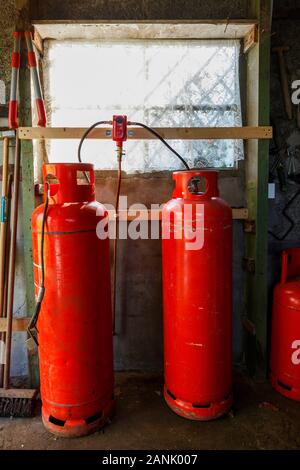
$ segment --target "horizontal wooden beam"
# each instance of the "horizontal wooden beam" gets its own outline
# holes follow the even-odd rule
[[[9,389],[0,388],[0,398],[13,399],[24,399],[31,400],[35,399],[38,393],[38,390],[36,389],[11,388]]]
[[[74,39],[97,40],[128,40],[151,39],[155,40],[172,39],[240,39],[245,37],[257,22],[257,19],[244,19],[238,20],[226,18],[227,19],[167,20],[82,20],[78,21],[70,20],[32,20],[32,23],[40,35],[42,39],[52,39],[59,40]]]
[[[14,332],[19,332],[26,331],[30,320],[30,317],[25,317],[21,318],[14,318],[12,328]],[[0,318],[0,332],[5,332],[6,330],[7,323],[7,319],[5,318]]]
[[[222,140],[239,139],[243,140],[256,139],[272,139],[272,127],[268,126],[254,127],[247,126],[245,127],[208,127],[202,128],[190,127],[180,128],[182,127],[166,128],[154,128],[163,138],[173,140]],[[23,140],[40,139],[80,139],[88,128],[71,128],[61,127],[57,128],[19,127],[18,132],[19,138]],[[155,136],[145,129],[134,127],[128,127],[128,140],[146,140],[155,139]],[[98,139],[111,140],[111,128],[96,128],[91,131],[87,138],[92,139]]]
[[[33,25],[38,25],[75,24],[79,25],[86,24],[114,24],[112,25],[119,24],[144,24],[148,25],[157,24],[170,24],[174,25],[187,24],[214,24],[212,25],[222,24],[251,25],[259,23],[256,18],[247,18],[237,19],[225,18],[223,19],[147,19],[149,20],[144,19],[138,20],[140,19],[97,19],[93,20],[89,19],[71,20],[60,19],[50,20],[33,19],[32,22]]]
[[[148,209],[150,210],[133,211],[119,210],[119,219],[120,221],[124,220],[129,221],[135,220],[137,217],[141,220],[148,220],[150,221],[161,220],[161,210],[152,210]],[[246,220],[248,217],[248,208],[232,208],[232,218],[236,220]],[[109,210],[109,218],[114,221],[115,218],[115,211]]]

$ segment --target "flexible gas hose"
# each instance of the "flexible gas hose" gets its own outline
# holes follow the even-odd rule
[[[112,301],[113,305],[113,336],[115,333],[116,291],[117,265],[117,253],[118,243],[117,239],[119,220],[118,221],[119,200],[121,184],[122,177],[121,175],[121,171],[122,153],[120,156],[118,153],[118,178],[116,198],[115,204],[116,214],[116,230],[113,247],[113,297]],[[151,133],[165,145],[183,164],[187,170],[191,170],[189,166],[182,156],[169,145],[166,141],[157,131],[146,125],[142,123],[138,122],[128,122],[128,125],[133,125],[143,127]],[[81,164],[82,161],[81,156],[81,152],[82,146],[84,141],[92,130],[98,126],[104,124],[111,124],[111,121],[98,121],[90,126],[85,132],[82,137],[79,144],[78,149],[78,160]],[[88,182],[90,181],[87,175],[85,175]]]
[[[187,170],[191,170],[189,166],[182,156],[170,146],[162,136],[156,131],[152,128],[142,123],[138,122],[134,122],[130,121],[129,123],[128,121],[128,125],[133,125],[143,127],[159,139],[171,152],[177,156],[186,168]]]
[[[44,251],[45,226],[46,222],[49,200],[49,187],[47,183],[46,185],[47,191],[44,206],[41,235],[40,254],[41,276],[41,282],[36,303],[35,311],[29,323],[27,330],[28,333],[38,347],[38,341],[35,333],[39,332],[36,327],[42,304],[45,292],[45,274]]]

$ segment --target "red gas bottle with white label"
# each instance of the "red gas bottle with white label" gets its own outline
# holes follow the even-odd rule
[[[108,216],[104,206],[95,200],[94,173],[92,164],[44,164],[43,171],[46,195],[49,187],[49,203],[46,216],[44,242],[45,293],[37,323],[38,335],[42,409],[43,423],[48,430],[60,436],[73,437],[90,433],[106,423],[114,409],[113,385],[112,316],[111,307],[109,239],[99,239],[96,232],[98,223]],[[32,216],[33,258],[36,295],[41,284],[41,238],[44,204],[35,209]]]
[[[172,199],[164,205],[162,216],[163,293],[164,313],[164,360],[165,382],[164,395],[167,403],[173,411],[185,418],[199,420],[208,420],[216,418],[228,411],[232,403],[232,212],[230,206],[219,197],[218,184],[218,171],[180,171],[172,174],[176,184]]]
[[[274,292],[272,322],[271,355],[271,364],[270,379],[271,383],[276,390],[285,396],[295,400],[300,401],[300,248],[294,248],[283,251],[282,256],[282,264],[281,281],[275,288]]]

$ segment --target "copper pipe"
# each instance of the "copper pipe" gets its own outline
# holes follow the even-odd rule
[[[4,374],[4,381],[3,385],[5,389],[9,388],[10,380],[11,347],[12,343],[12,331],[13,309],[14,288],[15,276],[16,243],[17,235],[18,214],[19,194],[20,168],[21,143],[17,135],[16,140],[15,150],[14,173],[12,203],[13,209],[12,214],[11,237],[9,258],[8,277],[7,318],[6,340]]]
[[[119,200],[120,192],[122,177],[121,170],[122,172],[122,147],[117,147],[118,155],[118,180],[116,198],[115,204],[116,212],[115,226],[116,228],[114,241],[113,246],[113,335],[117,334],[116,333],[116,293],[117,271],[117,266],[118,244],[118,239],[119,217]]]

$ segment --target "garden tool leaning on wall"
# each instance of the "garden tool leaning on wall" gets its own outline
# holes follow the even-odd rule
[[[7,230],[7,210],[8,194],[9,186],[8,188],[9,172],[9,137],[2,132],[3,139],[2,144],[2,183],[1,206],[0,229],[0,319],[6,316],[4,307],[6,291],[6,275],[5,277],[7,260],[6,240]],[[0,364],[0,387],[3,387],[3,370],[4,372],[3,362],[5,338],[4,332],[0,332],[0,357],[1,355]]]
[[[21,168],[21,143],[17,134],[16,138],[14,168],[12,203],[12,215],[9,254],[7,284],[7,317],[6,330],[4,335],[5,339],[5,358],[3,380],[3,388],[0,389],[0,416],[32,416],[33,407],[37,394],[37,390],[31,389],[16,389],[10,388],[10,371],[12,339],[13,310],[14,304],[15,266],[18,216],[19,198],[19,187]],[[20,64],[21,32],[14,32],[14,49],[12,55],[12,65],[11,88],[8,120],[10,129],[17,129],[19,125],[18,114],[18,88]],[[35,54],[33,48],[31,35],[28,31],[24,33],[26,41],[28,53],[28,64],[30,68],[33,84],[34,96],[38,117],[38,125],[44,127],[46,124],[46,117],[37,68]]]

